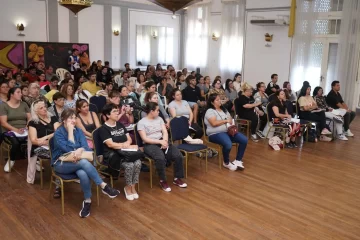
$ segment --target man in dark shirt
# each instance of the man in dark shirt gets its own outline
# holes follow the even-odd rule
[[[348,107],[346,103],[344,102],[340,93],[340,85],[339,81],[333,81],[331,85],[332,89],[329,93],[326,98],[326,101],[329,106],[334,109],[344,109],[348,112],[344,115],[344,125],[345,135],[350,137],[355,135],[350,131],[349,127],[351,122],[355,119],[356,113],[350,109]]]
[[[265,92],[268,96],[274,93],[281,88],[277,85],[278,77],[278,75],[276,74],[272,74],[271,77],[271,82],[268,84],[266,89]]]
[[[109,68],[108,69],[108,71],[107,71],[110,76],[113,76],[114,75],[114,71],[111,67],[110,69],[110,65],[109,61],[105,61],[105,67]]]
[[[87,74],[87,64],[83,63],[82,63],[80,68],[76,70],[76,72],[74,76],[75,80],[80,78],[82,76],[87,76],[88,72]]]
[[[107,67],[103,67],[101,71],[97,73],[97,77],[96,79],[98,84],[102,86],[103,85],[104,85],[109,82],[111,82],[111,77],[108,73],[108,71]]]
[[[196,124],[199,110],[199,106],[203,108],[206,104],[206,102],[201,101],[201,92],[199,87],[197,86],[196,85],[196,79],[194,76],[190,75],[189,75],[186,80],[188,86],[184,89],[182,91],[183,100],[189,101],[188,102],[191,108],[193,108],[194,120]]]
[[[161,83],[162,79],[162,71],[159,69],[158,68],[155,72],[155,73],[156,74],[151,77],[156,84]]]

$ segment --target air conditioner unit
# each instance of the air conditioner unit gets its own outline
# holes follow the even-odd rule
[[[253,19],[255,20],[250,20],[250,23],[255,25],[264,26],[287,26],[289,25],[288,22],[282,19]]]

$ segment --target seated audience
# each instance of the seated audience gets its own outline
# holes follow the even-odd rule
[[[236,91],[237,92],[239,92],[241,90],[242,84],[242,75],[240,73],[236,73],[233,80],[233,84]]]
[[[114,70],[110,67],[110,65],[109,61],[105,61],[104,64],[105,68],[106,66],[108,70],[108,74],[111,76],[115,75],[114,74]]]
[[[181,74],[178,74],[176,83],[176,87],[180,89],[181,90],[185,89],[187,87],[187,83],[185,79],[186,79],[185,75],[180,73]]]
[[[203,136],[203,132],[202,128],[198,125],[196,119],[194,119],[194,115],[188,102],[184,100],[182,100],[182,92],[178,89],[174,89],[171,94],[171,101],[168,107],[169,108],[169,112],[172,118],[183,116],[189,119],[189,125],[193,129],[189,129],[189,136],[191,136],[191,132],[195,134],[193,138],[200,138]],[[196,83],[192,83],[193,86]]]
[[[333,81],[331,85],[332,89],[327,96],[326,99],[327,104],[332,108],[337,110],[338,109],[342,109],[346,110],[346,113],[344,117],[344,125],[345,135],[349,137],[355,136],[354,135],[350,130],[349,128],[351,123],[354,119],[356,115],[356,113],[350,109],[349,108],[345,102],[344,102],[340,93],[340,85],[339,81]]]
[[[88,74],[89,81],[85,82],[81,85],[82,89],[85,90],[89,91],[92,96],[96,95],[96,92],[102,89],[101,88],[97,83],[96,80],[96,72],[92,72]]]
[[[173,89],[172,85],[168,83],[168,79],[165,77],[163,77],[158,87],[158,93],[161,95],[166,97],[170,95],[170,94]]]
[[[147,92],[156,92],[156,85],[154,81],[147,81],[145,84],[145,90],[141,93],[140,100],[141,105],[145,105],[144,99]],[[159,93],[158,94],[159,101],[158,104],[163,106],[164,105],[161,100]]]
[[[106,118],[106,122],[100,127],[99,131],[99,135],[101,140],[104,144],[104,160],[112,167],[109,167],[110,174],[115,177],[118,177],[120,168],[124,168],[124,176],[126,184],[124,191],[126,198],[130,200],[138,199],[140,197],[136,191],[135,186],[139,181],[139,177],[141,166],[141,160],[139,159],[134,162],[128,162],[122,161],[121,157],[118,152],[119,150],[124,149],[138,149],[138,145],[132,145],[132,140],[128,133],[124,125],[116,121],[119,117],[119,111],[116,105],[112,104],[108,104],[103,108],[102,113]]]
[[[286,95],[286,99],[290,101],[291,102],[296,102],[296,94],[292,91],[290,82],[286,82],[288,81],[284,82],[283,87],[284,91]]]
[[[78,118],[76,120],[76,126],[83,131],[88,143],[88,145],[91,149],[95,148],[93,147],[92,138],[92,132],[96,129],[100,127],[100,123],[97,115],[95,112],[89,111],[89,105],[87,101],[83,100],[79,99],[81,100],[76,101],[76,109]]]
[[[4,81],[2,82],[0,82],[0,103],[4,103],[8,101],[8,93],[10,88],[9,87],[8,83]]]
[[[207,106],[208,110],[206,111],[204,119],[204,123],[206,126],[206,133],[209,137],[209,141],[218,144],[222,146],[223,158],[224,159],[223,166],[228,169],[232,171],[239,169],[244,169],[243,162],[243,158],[248,142],[247,137],[240,133],[236,133],[235,136],[230,136],[227,131],[228,131],[228,124],[232,125],[233,120],[230,114],[227,110],[221,103],[221,97],[217,94],[210,94],[207,102]],[[238,143],[238,146],[236,158],[234,161],[230,162],[230,152],[232,147],[232,143]]]
[[[29,108],[27,104],[21,101],[22,94],[21,93],[21,89],[17,87],[8,90],[8,100],[0,104],[0,120],[4,141],[11,146],[10,151],[10,159],[8,159],[4,167],[4,172],[9,172],[13,166],[16,160],[21,160],[24,156],[23,148],[20,146],[25,144],[27,140],[27,133],[26,126],[31,117]],[[15,134],[24,135],[23,137],[19,136]],[[10,168],[8,167],[10,162]]]
[[[65,98],[63,94],[59,92],[58,92],[53,95],[53,105],[48,108],[48,110],[52,117],[53,115],[59,123],[60,121],[61,123],[61,115],[64,109],[64,106]]]
[[[45,73],[41,73],[38,78],[38,80],[40,88],[41,88],[51,83],[47,80],[46,79]]]
[[[75,109],[76,105],[76,101],[75,96],[74,86],[69,84],[65,84],[63,87],[61,92],[64,97],[65,97],[65,101],[64,104],[65,108],[70,108]]]
[[[25,73],[24,76],[30,84],[31,83],[38,81],[38,75],[36,75],[36,68],[32,66],[31,65],[28,69],[28,73]]]
[[[323,95],[323,89],[320,87],[316,87],[313,92],[313,96],[316,103],[319,109],[322,109],[325,113],[326,118],[333,120],[335,122],[335,126],[337,135],[337,138],[341,140],[348,140],[344,134],[343,131],[343,122],[344,124],[343,118],[346,113],[346,109],[333,109],[331,108],[327,105],[325,97]]]
[[[101,86],[105,85],[107,83],[112,81],[111,79],[111,75],[108,74],[108,68],[106,67],[102,67],[102,70],[97,72],[97,76],[96,79],[97,83]]]
[[[299,115],[301,119],[305,119],[305,120],[317,122],[319,124],[319,128],[321,132],[321,135],[320,140],[323,141],[331,141],[331,138],[324,136],[332,133],[327,129],[326,124],[326,119],[325,112],[318,108],[317,104],[313,98],[310,94],[311,90],[311,87],[306,85],[302,87],[299,97],[298,102],[300,108]]]
[[[40,87],[38,83],[37,82],[33,82],[32,84],[31,82],[28,88],[28,92],[29,92],[27,96],[25,94],[23,97],[23,101],[27,103],[28,107],[30,108],[32,103],[37,100],[41,100],[47,103],[48,105],[48,102],[46,98],[42,95],[40,95]]]
[[[166,128],[169,129],[170,125],[170,118],[168,114],[164,108],[163,106],[159,105],[159,117],[161,117],[165,123]],[[158,96],[157,92],[148,92],[145,97],[145,104],[149,103],[150,102],[158,103]],[[141,114],[141,118],[143,118],[147,116],[146,112],[142,111]]]
[[[31,154],[27,170],[27,182],[32,184],[34,183],[36,170],[37,169],[41,172],[40,165],[37,161],[38,157],[48,159],[50,158],[49,143],[49,139],[53,137],[54,132],[59,125],[58,119],[50,114],[47,110],[45,102],[41,101],[35,101],[31,107],[31,121],[28,123],[29,139],[32,145],[31,150]]]
[[[89,102],[91,97],[92,97],[92,95],[89,91],[82,89],[82,85],[74,85],[74,89],[76,89],[75,94],[75,99],[82,99],[87,101],[88,102]]]
[[[236,99],[238,94],[237,93],[237,92],[234,87],[233,82],[231,79],[227,79],[225,87],[225,94],[228,99],[232,102]]]
[[[28,85],[23,85],[20,87],[21,91],[23,97],[28,96],[29,92]]]
[[[135,86],[134,82],[129,81],[126,86],[128,90],[128,96],[129,96],[136,100],[137,102],[138,100],[138,98],[136,93],[135,92]]]
[[[145,84],[145,78],[144,73],[143,75],[142,73],[137,76],[137,81],[135,83],[135,90],[137,94],[141,95],[142,91],[144,90]]]
[[[171,75],[171,71],[166,71],[164,75],[164,79],[165,77],[167,81],[167,84],[171,86],[173,88],[175,88],[175,79],[173,79]]]
[[[147,116],[141,119],[137,125],[137,129],[144,143],[144,152],[151,158],[155,161],[156,171],[158,173],[160,180],[160,185],[163,190],[170,193],[171,189],[167,182],[165,167],[173,162],[174,168],[174,175],[173,184],[174,184],[184,189],[188,185],[181,180],[184,176],[183,161],[183,157],[179,150],[173,145],[169,145],[169,141],[168,134],[164,121],[159,116],[159,107],[157,103],[150,102],[146,104],[146,110]]]
[[[277,86],[278,76],[277,74],[272,74],[271,77],[271,81],[267,86],[267,87],[265,91],[265,93],[269,96],[274,93],[281,88],[279,86],[278,84]]]
[[[119,85],[118,86],[118,87],[124,85],[126,85],[129,80],[129,77],[128,72],[124,71],[122,74],[122,78],[117,81],[115,81],[115,84]]]
[[[207,90],[209,89],[206,89],[205,80],[203,76],[200,76],[199,79],[199,84],[198,82],[197,87],[199,87],[201,96],[201,100],[205,100],[205,95],[204,97],[206,90],[209,91]]]
[[[212,87],[209,91],[209,94],[213,94],[216,93],[220,97],[222,105],[230,112],[231,112],[232,107],[233,103],[226,97],[225,91],[223,88],[221,81],[221,77],[219,76],[217,76],[212,85]]]
[[[61,115],[62,123],[60,127],[55,131],[54,138],[54,146],[52,150],[52,159],[51,164],[54,168],[54,172],[61,174],[76,174],[80,180],[80,185],[84,194],[84,200],[82,204],[82,208],[79,214],[80,217],[84,218],[90,216],[91,200],[91,184],[90,180],[94,181],[96,185],[100,186],[103,193],[107,195],[111,198],[114,198],[121,192],[112,188],[102,180],[93,164],[86,159],[82,159],[81,156],[84,151],[91,151],[87,144],[85,136],[82,131],[75,126],[76,122],[76,112],[72,109],[65,109]],[[74,161],[63,161],[59,160],[59,157],[70,152]]]
[[[104,87],[103,85],[103,90],[99,90],[96,94],[96,96],[104,96],[104,97],[108,98],[108,97],[110,93],[113,89],[113,84],[112,82],[108,82]]]
[[[15,79],[11,79],[7,81],[9,88],[9,89],[15,87],[16,87],[16,80]]]
[[[251,138],[254,142],[258,142],[258,136],[262,138],[264,137],[262,132],[266,126],[267,120],[267,116],[263,111],[258,108],[262,103],[260,102],[256,102],[252,97],[253,88],[249,84],[245,83],[243,84],[242,89],[239,93],[239,97],[235,101],[235,108],[239,118],[245,119],[251,121]],[[258,126],[259,126],[259,130],[257,131]]]
[[[255,102],[261,102],[261,106],[263,111],[266,113],[266,107],[269,102],[269,98],[267,94],[265,92],[266,89],[265,84],[264,82],[260,82],[256,84],[257,90],[257,91],[254,95]]]
[[[58,82],[59,82],[58,78],[57,76],[53,76],[50,80],[49,84],[44,87],[44,89],[46,92],[50,92],[52,90],[59,90]]]
[[[20,87],[24,85],[23,78],[21,74],[20,73],[16,73],[18,74],[14,74],[16,75],[14,76],[16,81],[16,87]]]

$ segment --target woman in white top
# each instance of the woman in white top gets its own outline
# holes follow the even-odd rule
[[[144,89],[145,87],[145,75],[143,74],[139,74],[137,78],[137,81],[135,83],[135,89],[136,93],[140,95]]]
[[[76,103],[74,88],[74,86],[68,83],[63,86],[61,93],[64,95],[65,99],[65,105],[64,103],[65,108],[68,108],[75,109]]]
[[[224,158],[223,166],[228,169],[232,171],[239,169],[244,169],[243,162],[243,157],[247,146],[248,140],[244,135],[240,133],[236,133],[235,136],[230,136],[227,131],[229,130],[227,125],[232,124],[233,120],[230,114],[227,109],[222,106],[220,96],[216,93],[210,95],[208,99],[207,104],[208,109],[205,115],[204,122],[207,126],[206,133],[209,137],[210,142],[218,144],[222,146],[223,160]],[[239,144],[237,151],[236,159],[233,161],[231,163],[229,157],[233,142]]]
[[[239,92],[241,90],[242,76],[240,73],[236,73],[233,80],[234,87],[237,92]]]

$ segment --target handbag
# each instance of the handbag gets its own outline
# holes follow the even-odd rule
[[[237,126],[233,124],[234,125],[226,124],[227,128],[227,131],[228,135],[232,136],[233,137],[237,134],[235,133],[239,133],[238,132]],[[218,112],[218,111],[215,110],[218,114],[222,120],[223,120],[221,116]]]
[[[49,149],[47,149],[43,147],[38,147],[35,149],[34,150],[35,155],[41,158],[51,159],[50,158],[50,153]]]
[[[59,159],[59,160],[64,161],[69,161],[73,162],[74,161],[72,153],[73,153],[73,151],[71,152],[65,153],[60,156]],[[81,159],[86,159],[91,162],[93,161],[93,152],[91,151],[83,151],[81,155]]]
[[[122,162],[134,162],[145,157],[144,153],[140,150],[132,151],[124,151],[120,149],[116,152],[120,155]]]

